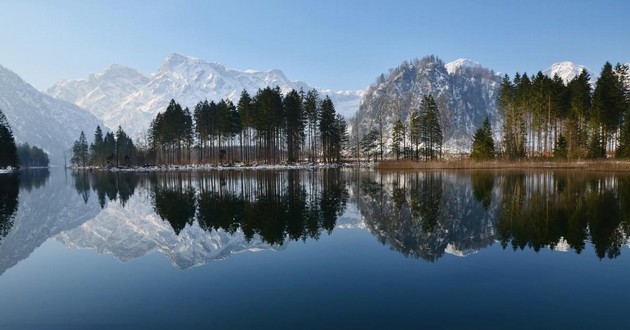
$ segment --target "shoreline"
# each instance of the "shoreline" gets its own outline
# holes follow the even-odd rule
[[[505,169],[516,170],[540,170],[557,169],[576,170],[599,171],[605,170],[614,171],[630,171],[630,160],[589,160],[567,161],[539,160],[509,161],[503,161],[499,160],[491,161],[482,161],[461,160],[457,161],[431,161],[427,162],[403,161],[383,161],[378,163],[374,168],[378,170],[474,170],[478,169],[489,170],[501,170]]]
[[[95,166],[81,167],[66,167],[71,170],[148,173],[155,172],[200,171],[227,171],[234,170],[238,171],[261,170],[310,170],[344,168],[377,170],[381,171],[410,170],[569,170],[630,172],[630,160],[590,160],[568,161],[535,160],[513,161],[504,161],[500,160],[488,161],[459,160],[455,161],[433,161],[425,162],[385,160],[380,162],[361,163],[325,164],[306,163],[302,164],[264,164],[250,165],[234,164],[230,165],[204,164],[170,165],[143,166],[127,167],[123,166],[117,167],[99,167]]]

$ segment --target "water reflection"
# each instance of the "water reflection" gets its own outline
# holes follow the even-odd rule
[[[537,251],[546,246],[554,248],[559,245],[566,246],[579,254],[585,247],[585,241],[590,240],[599,258],[613,258],[619,255],[621,248],[628,240],[628,225],[630,201],[630,176],[611,176],[605,177],[590,175],[572,175],[545,173],[537,175],[514,175],[502,177],[501,186],[502,193],[500,200],[501,211],[497,227],[499,240],[504,247],[510,245],[515,249],[531,248]]]
[[[505,173],[475,172],[466,174],[454,172],[417,172],[413,173],[369,173],[357,174],[353,189],[359,192],[357,202],[359,209],[366,219],[367,227],[381,242],[406,255],[434,262],[446,253],[465,256],[497,241],[505,248],[538,250],[545,248],[582,252],[589,241],[593,245],[597,258],[615,258],[628,241],[628,222],[630,214],[630,175],[601,175],[570,172],[527,172]]]
[[[470,254],[494,242],[494,220],[490,215],[490,211],[484,208],[475,198],[468,176],[433,172],[415,172],[411,173],[380,174],[366,173],[358,175],[354,188],[359,191],[357,205],[366,222],[367,227],[378,239],[381,243],[388,245],[407,256],[421,258],[428,261],[436,261],[446,252],[462,255]]]
[[[225,171],[136,174],[97,172],[62,172],[52,175],[45,171],[0,176],[0,273],[29,254],[51,236],[71,247],[94,248],[126,261],[157,250],[167,255],[177,268],[186,268],[222,258],[239,251],[284,248],[289,241],[316,239],[338,227],[365,227],[383,244],[407,256],[435,262],[446,254],[467,256],[498,242],[504,249],[539,251],[546,248],[579,253],[590,247],[597,258],[616,258],[628,242],[630,207],[630,175],[608,175],[567,172],[411,172],[389,173],[331,170],[295,171]],[[342,216],[350,202],[360,214]]]
[[[103,209],[108,201],[119,201],[124,206],[129,199],[134,194],[136,187],[140,184],[140,175],[133,173],[112,173],[99,171],[95,172],[81,171],[70,172],[74,182],[74,187],[86,204],[90,198],[91,191],[95,192],[100,206]]]
[[[0,241],[6,236],[13,225],[15,215],[18,209],[19,181],[19,176],[16,174],[2,174],[0,177]]]
[[[243,171],[181,172],[140,175],[133,174],[76,172],[72,174],[74,178],[74,187],[87,204],[91,191],[95,191],[102,208],[110,201],[119,200],[123,208],[139,184],[148,185],[150,192],[150,201],[154,211],[161,219],[168,222],[177,236],[183,229],[196,223],[207,232],[221,230],[231,234],[241,230],[248,242],[257,234],[267,244],[282,245],[287,240],[305,240],[309,238],[317,239],[323,231],[330,233],[335,227],[337,218],[345,211],[348,195],[345,183],[339,170],[328,170],[317,172],[291,170],[287,171]]]
[[[320,175],[310,172],[290,171],[254,172],[214,172],[200,173],[193,179],[191,173],[179,173],[169,174],[153,179],[152,201],[155,212],[163,219],[169,222],[177,235],[186,227],[198,221],[200,227],[207,231],[222,230],[228,233],[243,232],[246,240],[250,241],[255,235],[259,235],[264,242],[274,245],[282,245],[286,239],[295,240],[317,239],[322,231],[332,231],[335,226],[337,217],[344,212],[348,196],[339,171],[325,171]]]
[[[31,190],[41,188],[47,183],[49,175],[48,169],[38,169],[36,170],[27,170],[16,173],[0,175],[0,241],[7,236],[13,226],[14,222],[19,206],[19,197],[20,189],[30,193]]]

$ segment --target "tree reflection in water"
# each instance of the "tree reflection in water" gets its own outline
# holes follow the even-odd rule
[[[345,210],[349,196],[346,185],[352,188],[352,202],[356,203],[367,227],[379,241],[408,256],[434,262],[447,253],[463,256],[474,253],[498,241],[503,248],[540,250],[546,248],[582,252],[590,242],[598,258],[616,258],[628,239],[628,222],[630,215],[630,176],[551,171],[533,172],[406,172],[390,173],[330,170],[314,171],[223,171],[138,174],[77,172],[73,174],[75,187],[86,202],[93,190],[103,208],[108,201],[116,200],[124,206],[140,184],[150,191],[150,201],[155,212],[179,234],[185,227],[197,224],[206,231],[242,232],[247,240],[259,235],[266,243],[280,245],[289,240],[318,239],[323,231],[330,233]]]
[[[19,201],[18,202],[19,190],[19,174],[0,174],[0,241],[8,234],[13,225],[15,215],[18,209]]]
[[[109,201],[119,200],[123,207],[138,185],[143,184],[149,188],[151,203],[155,212],[164,220],[169,223],[177,235],[187,226],[192,226],[196,221],[205,231],[222,230],[232,234],[240,230],[249,242],[257,234],[267,243],[281,245],[288,239],[295,240],[318,239],[323,231],[330,233],[335,227],[337,218],[345,211],[348,195],[347,189],[340,170],[305,171],[290,170],[286,171],[225,171],[157,173],[141,175],[125,173],[100,173],[78,172],[74,173],[75,187],[86,202],[90,197],[90,191],[95,190],[102,208]]]
[[[522,249],[530,248],[537,252],[544,248],[565,250],[571,249],[578,253],[582,252],[590,241],[598,258],[613,258],[619,255],[622,247],[628,240],[628,221],[630,217],[630,175],[588,175],[570,172],[475,172],[469,173],[441,172],[361,173],[355,175],[352,186],[359,195],[356,201],[369,229],[380,241],[405,255],[435,261],[447,252],[457,255],[466,255],[499,241],[504,248]]]
[[[48,169],[34,169],[32,170],[24,170],[17,173],[0,174],[0,241],[7,236],[13,226],[16,214],[19,207],[19,194],[21,189],[27,192],[43,187],[47,182],[49,177],[49,173]]]

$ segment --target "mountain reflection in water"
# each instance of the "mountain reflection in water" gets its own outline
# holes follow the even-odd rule
[[[628,221],[630,217],[630,175],[605,175],[570,172],[411,172],[356,175],[353,186],[358,193],[357,206],[365,217],[368,228],[379,240],[406,255],[433,261],[437,260],[446,252],[458,255],[468,255],[499,241],[503,248],[539,250],[543,248],[562,250],[570,249],[580,254],[590,240],[598,258],[616,258],[621,252],[621,247],[628,242]]]
[[[446,254],[466,256],[480,251],[496,242],[506,249],[539,251],[547,248],[580,254],[591,244],[597,258],[616,258],[628,241],[628,221],[630,214],[630,176],[622,174],[577,173],[572,171],[510,172],[389,172],[332,170],[170,172],[143,174],[96,172],[22,172],[17,175],[0,175],[0,274],[26,257],[46,240],[54,236],[68,247],[89,248],[113,255],[121,261],[129,261],[155,251],[163,252],[175,267],[183,269],[225,258],[236,252],[285,249],[288,242],[318,239],[323,233],[330,234],[337,228],[367,228],[379,241],[406,256],[435,262]],[[342,216],[349,207],[359,213]]]

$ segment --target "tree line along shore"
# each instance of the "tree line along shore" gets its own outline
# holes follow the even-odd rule
[[[440,110],[432,95],[425,95],[406,121],[392,119],[390,125],[380,125],[380,130],[363,131],[353,126],[352,136],[345,119],[335,111],[335,106],[329,97],[321,98],[316,90],[282,92],[279,87],[259,89],[253,96],[244,90],[235,105],[231,100],[199,101],[192,111],[171,100],[164,112],[158,113],[142,136],[134,140],[120,127],[114,132],[105,132],[98,126],[90,144],[83,131],[72,147],[71,165],[80,168],[93,168],[184,165],[235,165],[243,166],[302,164],[378,163],[377,168],[466,168],[529,167],[579,168],[590,167],[617,169],[629,167],[623,160],[630,158],[630,100],[628,67],[620,64],[614,66],[606,62],[594,84],[586,70],[567,82],[557,76],[549,77],[539,72],[535,75],[516,74],[512,77],[504,76],[497,98],[502,119],[500,127],[493,128],[487,118],[478,128],[471,141],[471,154],[449,155],[444,153],[443,124],[440,120]],[[0,168],[24,166],[48,166],[47,154],[36,146],[22,145],[19,154],[8,122],[0,111]]]

